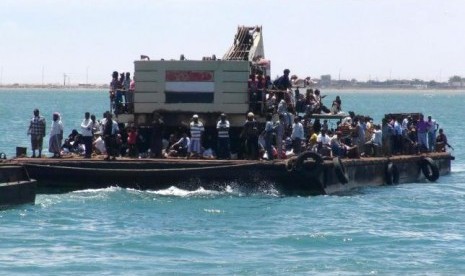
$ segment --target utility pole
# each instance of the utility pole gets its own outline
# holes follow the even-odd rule
[[[65,72],[63,75],[64,79],[63,80],[63,86],[66,86],[66,80],[67,76]]]
[[[89,66],[87,66],[86,69],[86,87],[89,85],[88,80],[88,72]]]

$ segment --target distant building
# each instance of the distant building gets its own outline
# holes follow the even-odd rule
[[[331,75],[327,74],[329,75],[321,75],[320,83],[318,83],[322,86],[330,86],[331,84]]]

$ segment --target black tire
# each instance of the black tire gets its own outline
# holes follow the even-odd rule
[[[345,167],[339,157],[334,157],[333,160],[334,167],[336,175],[338,179],[341,184],[347,184],[349,180],[348,177]]]
[[[398,167],[392,162],[388,162],[386,166],[385,173],[385,181],[387,185],[399,184],[399,177],[400,179]]]
[[[308,151],[301,153],[297,158],[295,162],[295,170],[299,172],[303,172],[303,165],[305,160],[309,159],[313,159],[315,163],[315,164],[311,169],[310,171],[306,171],[307,174],[308,172],[310,177],[318,177],[321,172],[323,168],[323,159],[321,155],[317,153],[309,151]]]
[[[0,159],[7,159],[6,154],[2,152],[1,154],[0,152]]]
[[[431,158],[427,157],[426,157],[420,161],[420,167],[426,179],[427,179],[432,182],[436,181],[439,177],[439,169],[437,165]]]
[[[295,165],[297,157],[292,157],[287,160],[286,159],[285,166],[287,171],[289,172],[293,172],[295,169]]]

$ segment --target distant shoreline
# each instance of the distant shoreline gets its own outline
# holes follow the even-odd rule
[[[420,88],[378,87],[304,87],[299,87],[300,94],[305,94],[307,89],[320,90],[324,95],[326,91],[332,94],[340,92],[342,94],[354,92],[363,93],[379,92],[400,93],[443,93],[447,92],[458,93],[465,93],[465,87],[461,88],[460,87],[454,88]],[[26,86],[4,86],[0,86],[0,91],[11,90],[32,90],[36,91],[47,90],[59,90],[82,91],[88,91],[105,90],[105,91],[109,89],[108,85],[96,86]],[[294,90],[297,88],[293,88]]]

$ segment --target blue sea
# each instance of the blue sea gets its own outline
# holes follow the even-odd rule
[[[221,192],[207,190],[187,191],[174,188],[158,191],[141,191],[116,187],[94,190],[85,190],[62,194],[38,194],[36,204],[0,211],[0,275],[290,275],[461,275],[465,273],[465,182],[464,117],[465,91],[438,91],[426,90],[404,91],[378,91],[322,90],[328,97],[324,100],[328,105],[337,94],[341,96],[343,110],[370,115],[378,123],[385,113],[404,112],[421,112],[435,118],[448,136],[455,158],[450,175],[441,177],[436,183],[425,182],[393,186],[361,189],[342,196],[284,196],[273,190],[245,194],[233,187]],[[27,127],[34,108],[39,108],[47,120],[49,130],[52,114],[56,111],[62,114],[66,134],[79,127],[86,110],[100,118],[109,105],[107,90],[92,90],[0,89],[0,150],[10,158],[14,156],[18,145],[30,149]]]

